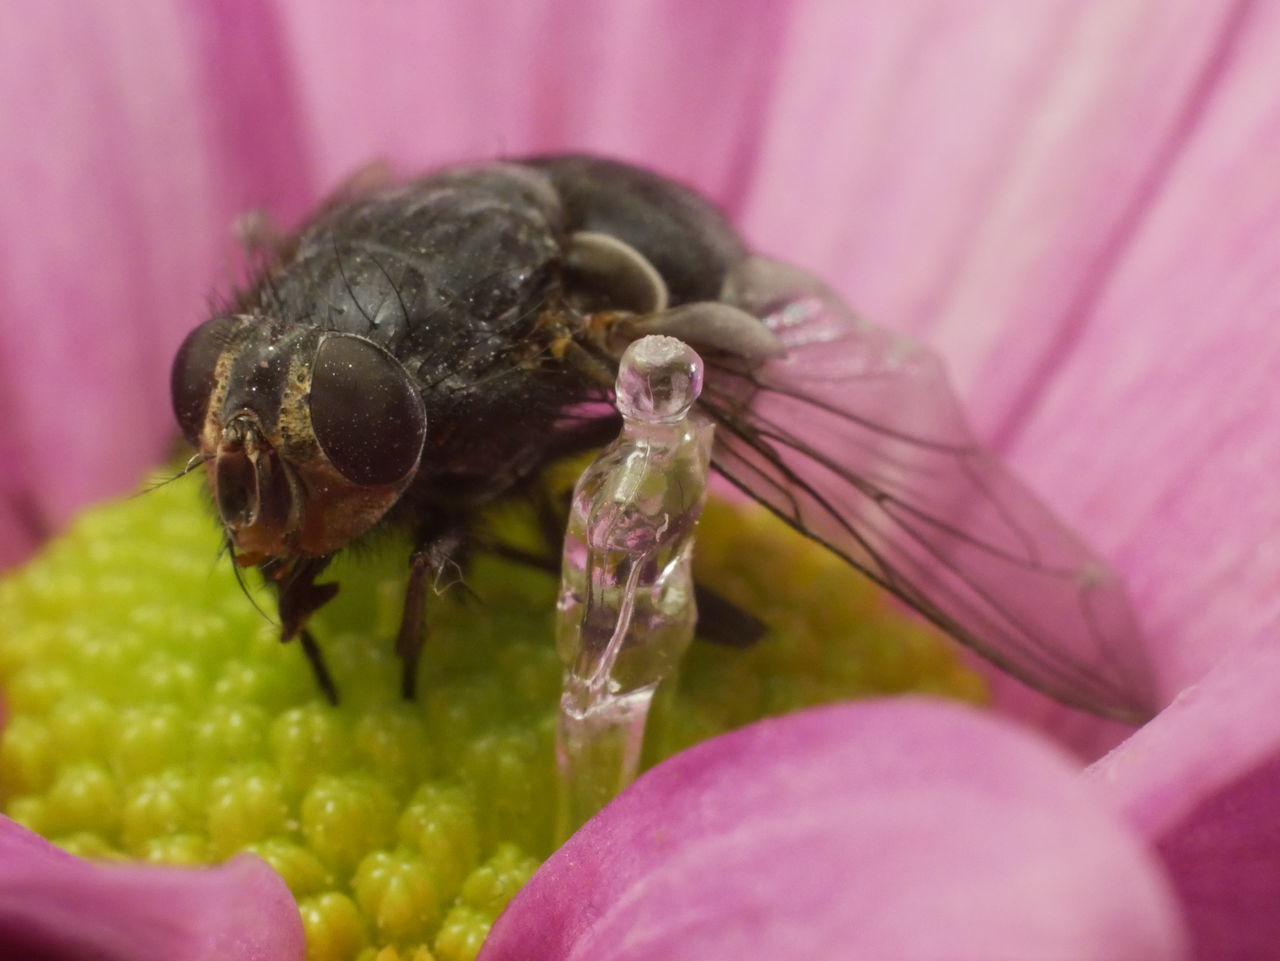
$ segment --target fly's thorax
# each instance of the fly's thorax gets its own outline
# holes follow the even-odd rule
[[[190,335],[176,357],[171,381],[175,410],[187,436],[205,459],[214,501],[231,541],[245,563],[298,554],[322,556],[335,552],[371,528],[386,514],[415,476],[425,439],[426,419],[418,389],[400,363],[383,348],[362,337],[241,315],[208,321]]]

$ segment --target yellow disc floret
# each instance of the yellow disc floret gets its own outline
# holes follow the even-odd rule
[[[544,572],[481,556],[468,573],[465,590],[432,600],[419,700],[402,702],[392,643],[404,588],[403,551],[350,552],[333,568],[343,590],[312,624],[343,697],[336,709],[323,700],[300,651],[279,642],[271,595],[250,583],[257,610],[237,584],[194,483],[182,482],[88,512],[32,562],[0,583],[0,676],[6,708],[0,747],[0,799],[5,813],[80,855],[185,864],[209,863],[249,850],[273,865],[298,899],[314,961],[463,961],[474,957],[491,923],[551,849],[554,811],[553,734],[560,673],[551,635],[556,583]],[[983,686],[957,659],[951,645],[888,602],[848,567],[757,508],[712,501],[699,528],[698,579],[771,625],[771,633],[747,651],[695,644],[674,690],[663,693],[649,728],[647,762],[763,716],[845,698],[914,691],[980,700]],[[532,524],[513,510],[492,521],[504,538],[527,540]]]

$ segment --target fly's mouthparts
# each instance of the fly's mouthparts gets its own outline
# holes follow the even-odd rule
[[[244,547],[245,534],[253,532],[252,542],[273,541],[283,537],[289,528],[293,501],[285,467],[276,450],[264,436],[256,417],[249,411],[234,416],[225,426],[218,448],[214,472],[216,500],[220,518],[239,546]]]
[[[259,450],[265,448],[270,450],[270,445],[263,437],[256,415],[249,411],[242,411],[231,418],[223,428],[218,451],[219,458],[228,453],[238,453],[242,451],[255,458]]]

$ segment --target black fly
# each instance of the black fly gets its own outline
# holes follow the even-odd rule
[[[261,277],[226,312],[192,331],[175,357],[171,383],[176,419],[207,465],[215,505],[239,564],[257,566],[277,591],[283,640],[299,637],[327,696],[337,698],[307,620],[337,592],[337,584],[315,582],[337,551],[382,526],[408,530],[414,544],[397,650],[404,663],[404,694],[412,697],[422,643],[424,590],[464,565],[480,508],[524,489],[550,462],[610,440],[619,423],[609,401],[618,359],[629,342],[649,332],[678,336],[703,354],[708,376],[700,406],[717,425],[713,465],[720,474],[998,665],[1063,702],[1129,721],[1149,715],[1155,698],[1123,584],[975,440],[934,356],[854,315],[824,285],[798,270],[751,254],[717,210],[689,190],[645,170],[587,156],[554,156],[449,169],[399,187],[369,187],[334,198],[294,236],[276,242]]]

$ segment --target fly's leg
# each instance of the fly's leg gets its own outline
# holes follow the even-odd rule
[[[410,560],[410,574],[406,589],[403,611],[396,643],[396,651],[402,662],[401,695],[406,700],[414,700],[416,696],[417,669],[425,638],[425,594],[427,580],[433,569],[429,554],[425,551],[415,551]]]
[[[304,628],[299,634],[300,643],[318,685],[327,701],[333,706],[337,706],[339,697],[336,685],[328,669],[318,645],[310,631]]]
[[[606,389],[612,386],[613,373],[601,359],[577,342],[572,340],[563,342],[560,348],[563,352],[563,358],[585,381]]]
[[[746,649],[752,647],[762,639],[767,629],[765,624],[754,615],[729,599],[695,581],[693,589],[696,601],[697,615],[696,635],[699,640],[737,649]]]
[[[333,598],[340,588],[337,583],[314,584],[314,580],[324,571],[331,557],[302,559],[287,566],[276,566],[270,562],[262,566],[263,575],[276,587],[281,628],[281,642],[287,642],[297,637],[325,699],[334,705],[338,704],[338,694],[336,686],[317,643],[306,625],[313,613]]]
[[[464,541],[461,531],[451,530],[421,539],[410,558],[410,570],[401,621],[396,643],[396,651],[402,662],[401,694],[405,700],[415,700],[417,688],[417,671],[425,639],[425,611],[426,593],[429,586],[436,594],[441,594],[461,581],[461,563]]]

